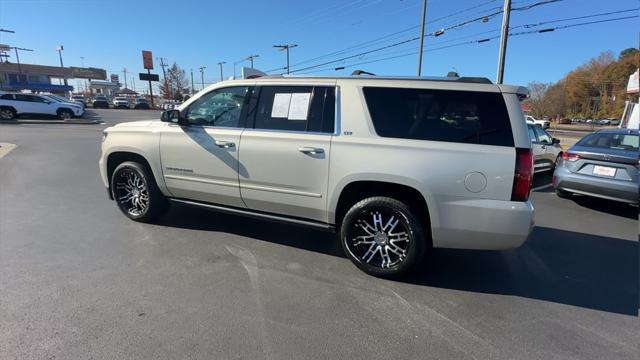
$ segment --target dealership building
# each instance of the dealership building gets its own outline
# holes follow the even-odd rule
[[[30,91],[35,93],[40,92],[47,92],[61,94],[67,94],[74,91],[73,86],[68,85],[68,79],[106,80],[106,70],[97,68],[48,66],[44,65],[24,64],[0,62],[0,90],[7,91]]]

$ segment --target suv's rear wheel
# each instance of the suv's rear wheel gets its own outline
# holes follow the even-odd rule
[[[425,249],[425,238],[421,223],[404,203],[388,197],[371,197],[360,201],[349,210],[343,219],[340,231],[341,243],[346,254],[355,265],[368,274],[381,277],[394,277],[402,275],[416,266],[422,259]]]
[[[58,111],[58,117],[63,120],[67,120],[72,118],[73,116],[73,112],[72,114],[71,110],[65,109],[61,109],[59,110]]]
[[[11,120],[15,118],[16,117],[16,113],[14,109],[6,107],[2,107],[4,108],[0,108],[0,119],[5,120]]]
[[[153,177],[146,167],[136,162],[126,161],[117,166],[113,173],[111,181],[111,186],[114,198],[120,209],[126,216],[133,220],[143,222],[149,222],[166,211],[168,203],[158,188]]]

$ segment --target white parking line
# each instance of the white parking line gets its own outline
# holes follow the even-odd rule
[[[0,159],[6,155],[12,150],[17,146],[15,144],[7,143],[0,143]]]
[[[548,184],[540,186],[539,186],[531,189],[531,191],[537,191],[542,190],[553,187],[553,184]]]

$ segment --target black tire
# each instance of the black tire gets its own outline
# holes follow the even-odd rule
[[[372,197],[361,200],[351,207],[346,214],[341,224],[340,233],[341,244],[346,255],[361,270],[371,275],[384,278],[395,278],[403,275],[416,267],[421,261],[424,256],[427,240],[421,223],[408,207],[398,200],[387,197]]]
[[[67,120],[73,118],[73,113],[71,110],[67,109],[61,109],[57,111],[58,117],[63,120]]]
[[[16,118],[16,111],[12,108],[6,107],[2,107],[4,108],[0,108],[0,120],[12,120]]]
[[[168,202],[157,186],[150,170],[145,166],[136,162],[128,161],[118,165],[114,171],[111,178],[111,190],[114,198],[120,210],[129,218],[135,221],[144,222],[151,222],[166,211],[168,207]]]
[[[555,191],[557,196],[564,199],[567,199],[572,197],[572,193],[561,189],[557,187]]]

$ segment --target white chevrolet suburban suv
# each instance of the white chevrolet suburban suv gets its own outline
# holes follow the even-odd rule
[[[99,167],[104,184],[122,212],[133,220],[147,222],[162,214],[172,202],[224,212],[337,230],[346,255],[362,270],[375,276],[390,277],[405,273],[419,264],[425,252],[432,247],[475,249],[506,249],[520,246],[527,238],[533,225],[534,211],[529,195],[533,173],[532,147],[519,102],[527,93],[526,88],[491,84],[490,80],[479,78],[392,78],[371,76],[333,77],[264,77],[255,79],[223,81],[204,89],[177,109],[165,111],[159,121],[142,121],[118,124],[104,131]]]

